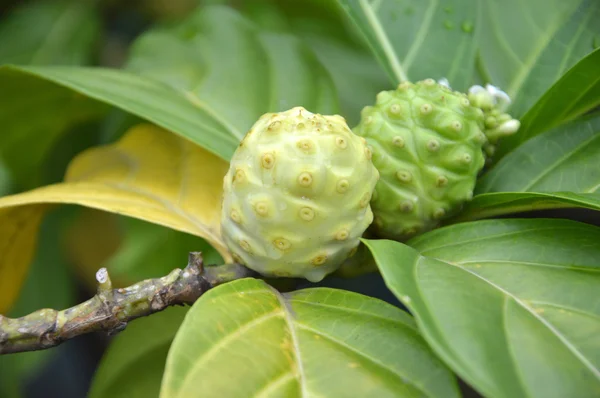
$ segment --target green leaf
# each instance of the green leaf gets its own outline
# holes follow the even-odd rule
[[[600,285],[600,228],[567,220],[526,219],[480,221],[442,228],[423,235],[409,242],[414,248],[397,242],[382,240],[365,241],[373,253],[387,285],[415,316],[425,338],[440,357],[457,373],[486,397],[588,397],[600,395],[600,297],[597,293]]]
[[[375,103],[376,96],[379,92],[389,89],[389,81],[381,71],[377,62],[370,54],[360,48],[355,48],[339,41],[325,37],[312,37],[306,34],[303,39],[309,42],[311,48],[319,59],[330,72],[340,99],[341,112],[351,128],[359,123],[361,112],[364,107]]]
[[[411,317],[399,309],[379,300],[346,291],[324,288],[302,290],[282,295],[262,281],[251,279],[244,279],[222,285],[208,292],[197,301],[189,312],[174,341],[169,354],[161,389],[161,397],[186,397],[199,394],[206,397],[299,396],[458,397],[455,378],[433,354],[420,336]]]
[[[94,376],[89,394],[89,398],[114,397],[132,398],[137,397],[157,397],[159,393],[161,380],[168,351],[172,341],[188,310],[188,307],[171,307],[160,313],[154,314],[150,317],[141,318],[132,323],[111,342],[100,363]]]
[[[579,62],[562,76],[559,81],[550,88],[525,115],[521,120],[521,126],[518,133],[503,139],[501,145],[502,153],[508,152],[529,139],[552,128],[576,118],[600,104],[600,49],[597,49]]]
[[[78,65],[87,64],[90,60],[94,50],[94,44],[100,32],[100,20],[93,1],[62,0],[60,1],[45,1],[29,2],[18,7],[0,21],[0,63],[47,65],[53,64],[68,65]]]
[[[62,86],[56,85],[35,75],[36,68],[40,68],[45,71],[54,70],[62,70],[67,75],[81,69],[69,67],[15,67],[3,66],[0,70],[0,122],[4,128],[0,137],[0,155],[16,181],[30,188],[38,184],[39,167],[47,157],[52,147],[68,129],[76,125],[103,115],[107,108],[84,97]]]
[[[75,99],[96,111],[97,106],[91,99],[117,107],[187,138],[226,160],[230,158],[243,135],[262,114],[302,105],[316,112],[333,113],[338,109],[333,85],[327,73],[316,60],[311,52],[293,37],[264,34],[254,25],[230,9],[222,7],[199,8],[186,22],[169,30],[158,30],[147,33],[135,44],[128,71],[100,68],[50,67],[22,67],[6,66],[0,69],[0,85],[12,87],[12,90],[0,92],[0,121],[19,110],[21,115],[35,113],[34,121],[41,124],[46,121],[37,117],[38,113],[64,112]],[[11,140],[31,140],[33,128],[24,124],[22,115],[9,130]],[[86,112],[69,112],[73,117],[87,118]],[[0,148],[10,154],[7,146],[0,142]],[[45,96],[48,92],[57,94],[49,100]],[[19,154],[19,161],[27,163],[27,158]],[[15,104],[15,97],[23,99]],[[59,94],[68,98],[56,98]],[[29,130],[23,134],[19,129]]]
[[[12,192],[12,178],[11,173],[5,165],[0,157],[0,197],[8,194]]]
[[[486,0],[479,38],[480,44],[479,52],[481,57],[480,67],[481,71],[488,81],[506,91],[513,100],[510,112],[515,117],[521,117],[546,91],[560,76],[583,57],[593,50],[595,41],[600,33],[600,3],[593,0],[531,0],[527,1],[515,0]]]
[[[38,184],[40,167],[53,146],[64,132],[76,124],[101,116],[104,109],[67,90],[44,81],[34,81],[6,68],[0,68],[0,121],[4,129],[0,137],[0,154],[7,168],[13,175],[14,182],[24,188],[30,188]],[[40,1],[20,6],[0,22],[0,63],[47,65],[51,64],[78,65],[89,63],[94,49],[93,44],[98,36],[100,26],[98,16],[92,2],[70,1]]]
[[[394,85],[405,80],[419,80],[427,78],[447,78],[454,89],[465,90],[472,83],[476,46],[475,33],[478,29],[477,22],[479,18],[480,2],[462,2],[444,7],[438,0],[412,2],[382,1],[374,0],[338,0],[364,35],[377,58]]]
[[[567,208],[586,208],[600,211],[600,193],[595,193],[579,194],[571,192],[539,193],[535,192],[500,192],[496,193],[488,193],[476,195],[471,202],[467,203],[458,215],[449,220],[450,223],[455,223],[516,213],[540,210]]]
[[[389,88],[389,81],[358,31],[349,20],[339,4],[335,1],[305,0],[300,8],[296,0],[256,0],[251,2],[245,2],[238,5],[245,15],[251,18],[263,28],[295,35],[308,45],[332,77],[340,101],[341,113],[352,127],[359,122],[361,110],[364,106],[374,102],[377,93]]]
[[[225,7],[206,7],[200,9],[183,22],[172,28],[162,29],[158,28],[145,34],[134,44],[127,68],[139,74],[162,82],[172,87],[198,107],[204,108],[229,131],[229,135],[240,140],[262,113],[286,110],[295,106],[302,106],[315,112],[332,113],[338,110],[337,97],[330,77],[311,51],[297,38],[288,34],[273,34],[263,30],[233,10]]]
[[[553,130],[535,137],[518,148],[503,158],[482,178],[478,182],[475,193],[500,192],[552,192],[569,191],[579,193],[592,193],[600,191],[600,165],[597,160],[600,156],[600,115],[561,126]]]

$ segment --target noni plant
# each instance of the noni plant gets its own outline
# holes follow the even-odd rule
[[[590,0],[440,0],[436,1],[318,0],[151,0],[147,1],[13,0],[0,3],[0,362],[0,397],[8,397],[269,397],[600,398],[600,4]]]

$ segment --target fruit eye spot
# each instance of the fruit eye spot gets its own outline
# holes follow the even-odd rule
[[[336,233],[335,238],[336,240],[341,241],[348,239],[349,233],[347,229],[342,229]]]
[[[434,86],[436,84],[435,80],[434,80],[430,78],[423,80],[424,85],[429,86]]]
[[[273,241],[274,246],[278,249],[283,251],[287,250],[291,248],[291,244],[287,239],[283,238],[278,238]]]
[[[427,149],[432,152],[433,152],[437,151],[440,147],[440,145],[439,141],[431,139],[427,144]]]
[[[237,223],[240,223],[241,219],[240,214],[234,209],[230,211],[230,216],[233,221]]]
[[[403,170],[399,170],[396,174],[397,178],[401,181],[407,183],[412,181],[412,176],[410,172]]]
[[[236,183],[241,183],[245,182],[246,178],[244,171],[240,169],[237,169],[233,177],[232,181],[233,183],[238,182]]]
[[[374,120],[372,116],[368,116],[365,120],[365,124],[370,125],[368,124],[372,124]]]
[[[368,192],[364,194],[359,203],[361,208],[363,208],[367,206],[368,205],[371,198],[371,194]]]
[[[459,121],[454,121],[451,123],[451,127],[454,131],[459,132],[462,130],[462,123]]]
[[[281,127],[281,122],[279,121],[275,121],[270,124],[267,129],[271,132],[277,132]]]
[[[411,236],[417,233],[417,228],[413,227],[411,227],[403,230],[402,233],[407,236]]]
[[[266,169],[270,169],[272,168],[275,161],[275,158],[273,154],[269,153],[266,153],[262,155],[261,159],[261,163],[262,167]]]
[[[466,153],[462,155],[461,160],[462,162],[466,164],[470,164],[472,160],[472,156],[467,153]]]
[[[314,146],[312,141],[311,141],[307,139],[301,139],[296,144],[298,148],[306,152],[308,152],[312,150]]]
[[[465,98],[464,97],[461,101],[461,105],[465,107],[467,107],[471,105],[469,99]]]
[[[430,104],[426,104],[428,103],[421,105],[420,109],[420,113],[423,115],[426,115],[432,112],[433,108],[434,107]]]
[[[255,211],[259,216],[263,216],[263,217],[268,215],[269,211],[268,205],[264,202],[258,202],[254,207]]]
[[[345,193],[348,189],[349,188],[349,184],[348,180],[344,179],[342,179],[338,181],[336,187],[337,192],[341,193]]]
[[[245,240],[241,240],[239,243],[240,245],[245,251],[250,253],[251,252],[251,248],[250,244],[246,241]]]
[[[306,221],[310,221],[314,219],[315,214],[313,210],[314,209],[312,209],[308,207],[303,207],[302,209],[301,207],[299,214],[301,219],[305,220]]]
[[[327,255],[323,254],[321,254],[317,256],[310,260],[310,263],[316,266],[319,266],[324,264],[327,260]]]
[[[446,213],[444,209],[442,208],[437,208],[433,213],[433,218],[437,219],[441,219],[445,214]]]
[[[302,130],[306,128],[304,127],[306,127],[304,123],[298,123],[296,127],[298,130]]]
[[[390,106],[389,111],[391,114],[395,115],[399,115],[401,112],[401,106],[398,104],[394,104]]]
[[[401,148],[405,146],[405,141],[402,137],[398,136],[395,136],[392,140],[393,145],[394,145]]]
[[[372,158],[372,152],[370,148],[368,147],[366,148],[365,149],[365,153],[367,160],[371,160]]]
[[[437,177],[436,184],[439,187],[443,187],[447,185],[448,184],[448,180],[446,176],[441,175]]]
[[[412,211],[414,207],[413,202],[406,200],[407,201],[403,201],[400,205],[400,210],[403,212],[407,213]]]
[[[339,148],[344,149],[347,147],[347,144],[346,140],[342,137],[339,136],[335,138],[335,143]]]
[[[313,181],[312,175],[310,173],[306,172],[302,172],[298,177],[298,184],[305,187],[309,187],[312,183]]]

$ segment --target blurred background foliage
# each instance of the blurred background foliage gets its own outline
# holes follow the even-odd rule
[[[355,124],[364,105],[362,98],[370,98],[388,86],[388,81],[358,33],[334,1],[261,0],[249,2],[241,0],[2,0],[0,4],[0,64],[96,66],[145,70],[145,74],[162,74],[164,79],[182,79],[196,67],[193,53],[162,46],[159,30],[135,41],[149,29],[177,29],[197,6],[224,4],[234,7],[267,32],[296,34],[311,51],[309,57],[316,56],[325,67],[344,72],[332,75],[342,110]],[[91,297],[96,289],[94,274],[102,266],[108,267],[115,285],[122,286],[147,278],[162,276],[174,268],[184,266],[188,251],[203,251],[207,263],[220,263],[220,255],[200,238],[146,222],[96,210],[72,206],[57,206],[44,219],[34,260],[18,300],[7,316],[18,317],[41,308],[66,308]],[[0,398],[47,397],[156,396],[168,347],[187,309],[174,308],[131,325],[115,339],[98,334],[82,337],[52,350],[0,357]],[[44,95],[56,96],[53,106],[37,110],[34,118],[24,117],[35,98],[0,111],[5,136],[0,141],[0,196],[18,193],[35,187],[61,182],[70,160],[85,149],[114,142],[141,119],[119,110],[78,103],[71,95],[55,94],[48,83],[49,90],[40,90],[39,103],[48,103]],[[331,278],[329,285],[365,292],[396,302],[379,277],[373,276],[359,283]],[[164,51],[163,65],[143,65],[145,51]],[[16,82],[0,88],[17,92],[28,89]],[[162,72],[171,64],[184,70]],[[139,361],[157,366],[140,369]]]

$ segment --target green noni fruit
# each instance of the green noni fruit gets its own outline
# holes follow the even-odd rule
[[[370,200],[379,175],[371,160],[371,153],[364,139],[353,134],[342,117],[313,114],[300,106],[284,112],[264,114],[255,124],[242,141],[232,157],[229,170],[224,179],[224,191],[221,219],[222,237],[236,261],[266,276],[302,277],[314,282],[322,280],[326,275],[333,272],[356,251],[361,236],[373,220]]]
[[[472,105],[465,94],[453,91],[448,87],[431,79],[414,83],[402,82],[396,90],[380,92],[377,96],[376,105],[363,108],[360,124],[353,130],[356,134],[365,138],[373,154],[373,161],[381,176],[375,190],[371,204],[375,217],[372,229],[381,237],[402,241],[437,226],[441,220],[459,210],[462,204],[471,199],[477,176],[486,161],[481,147],[489,141],[484,133],[484,114],[481,109]]]

